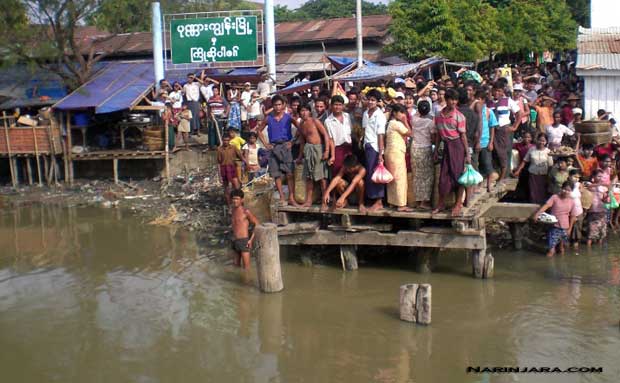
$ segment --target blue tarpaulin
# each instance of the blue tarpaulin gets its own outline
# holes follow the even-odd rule
[[[154,73],[152,60],[142,62],[111,62],[92,79],[53,106],[54,109],[65,110],[80,110],[94,108],[96,114],[108,113],[131,108],[138,103],[154,84]]]
[[[334,75],[332,79],[340,81],[368,81],[393,78],[398,77],[406,77],[406,75],[412,72],[416,72],[424,68],[444,61],[436,56],[416,63],[400,65],[378,66],[365,66],[348,71],[349,72]]]
[[[327,56],[328,59],[337,71],[353,63],[354,63],[358,62],[356,58],[352,58],[339,56]],[[370,61],[364,59],[363,62],[365,66],[373,67],[377,65],[376,64]]]

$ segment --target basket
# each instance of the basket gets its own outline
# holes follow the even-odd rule
[[[605,144],[611,142],[612,138],[612,133],[610,128],[606,128],[609,130],[607,132],[597,133],[589,133],[581,135],[581,140],[582,144],[587,144],[596,145]]]
[[[590,121],[586,121],[579,123],[575,124],[575,131],[582,134],[601,133],[605,133],[610,130],[610,125],[609,121],[599,120],[594,120]]]

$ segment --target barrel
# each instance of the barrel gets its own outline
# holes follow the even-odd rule
[[[591,120],[587,121],[580,122],[575,124],[575,131],[582,134],[601,133],[605,133],[610,130],[611,126],[609,121],[601,120]]]

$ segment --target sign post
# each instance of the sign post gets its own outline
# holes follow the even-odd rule
[[[181,19],[174,19],[170,21],[170,46],[172,64],[192,64],[246,61],[256,61],[258,57],[258,43],[257,16],[230,16],[228,17],[216,17]]]

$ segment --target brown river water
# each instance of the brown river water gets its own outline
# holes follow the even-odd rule
[[[607,382],[620,382],[620,241],[612,241],[607,247],[551,260],[532,253],[494,250],[496,273],[494,280],[473,280],[466,253],[441,254],[439,268],[431,275],[418,274],[396,257],[369,260],[356,272],[341,272],[338,259],[308,268],[293,253],[283,260],[284,292],[268,295],[258,292],[254,270],[244,275],[220,254],[226,250],[200,248],[194,235],[181,229],[145,225],[136,215],[113,209],[44,207],[36,206],[0,211],[0,382],[117,382]],[[398,320],[398,286],[415,281],[433,284],[433,325],[420,327]],[[513,374],[467,374],[467,366],[510,367],[603,367],[603,373]]]

